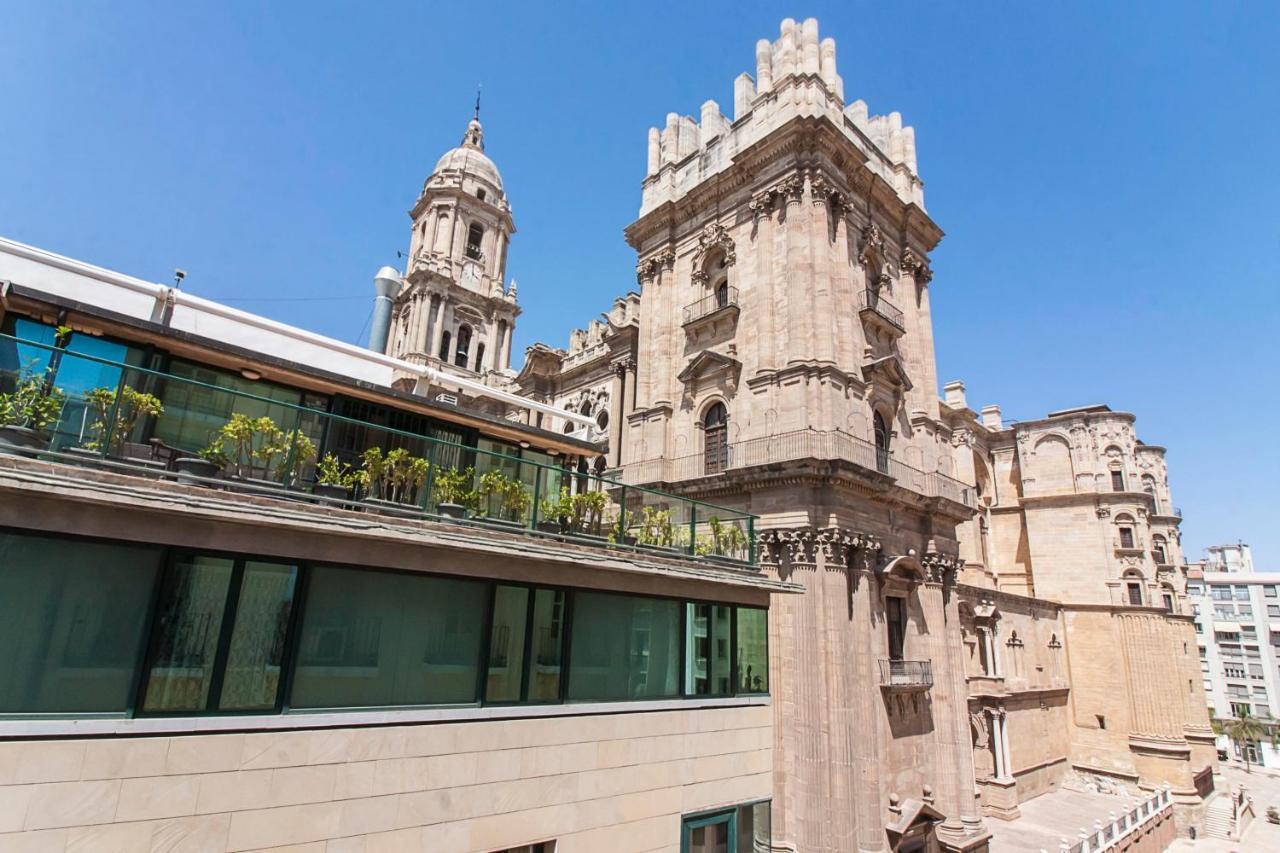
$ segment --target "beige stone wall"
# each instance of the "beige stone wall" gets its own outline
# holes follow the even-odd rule
[[[681,814],[770,797],[772,762],[771,708],[756,706],[609,715],[263,733],[0,742],[0,851],[176,850],[231,851],[271,849],[481,852],[556,838],[558,853],[678,851]]]

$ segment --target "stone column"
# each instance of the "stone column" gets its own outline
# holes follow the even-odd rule
[[[505,369],[509,367],[510,363],[513,328],[513,323],[509,322],[506,327],[504,338],[501,344],[501,350],[502,352],[499,369]]]
[[[995,778],[1002,781],[1006,775],[1006,768],[1003,753],[1003,742],[1000,735],[999,712],[995,709],[986,709],[989,728],[989,734],[995,766]]]
[[[612,365],[614,375],[611,381],[608,440],[609,444],[608,464],[613,469],[623,464],[622,441],[623,402],[626,391],[626,362],[617,362]]]
[[[437,305],[433,322],[433,327],[430,347],[426,354],[430,357],[436,356],[439,351],[442,339],[444,328],[445,301],[442,296]]]

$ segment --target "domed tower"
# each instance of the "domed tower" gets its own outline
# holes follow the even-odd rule
[[[440,157],[409,214],[412,222],[408,269],[401,289],[394,301],[392,325],[386,351],[389,355],[450,370],[461,375],[507,374],[509,367],[512,334],[518,310],[515,282],[505,285],[507,249],[515,227],[498,169],[484,152],[483,129],[476,113],[459,145]]]

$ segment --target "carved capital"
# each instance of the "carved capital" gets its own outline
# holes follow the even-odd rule
[[[803,195],[805,183],[804,177],[801,173],[796,173],[785,178],[776,186],[779,193],[784,199],[786,203],[799,203]]]
[[[772,211],[777,195],[777,190],[770,188],[758,192],[753,195],[748,205],[749,209],[757,220],[762,216],[766,216]]]
[[[653,279],[659,274],[664,267],[669,269],[674,266],[675,254],[673,250],[667,248],[639,262],[636,268],[637,280],[640,284]]]
[[[869,223],[862,231],[862,242],[858,257],[865,266],[871,258],[874,253],[883,259],[885,248],[884,237],[879,227],[874,223]]]
[[[794,564],[816,564],[818,556],[822,556],[827,566],[832,568],[848,566],[850,556],[860,549],[870,549],[879,550],[879,543],[868,535],[837,527],[818,529],[810,527],[801,527],[786,529],[772,529],[761,531],[757,537],[761,558],[767,562],[780,563],[784,561]]]

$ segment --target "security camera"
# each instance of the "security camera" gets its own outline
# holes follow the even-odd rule
[[[174,270],[175,283],[180,285],[185,278],[186,274],[185,270],[179,268]]]

